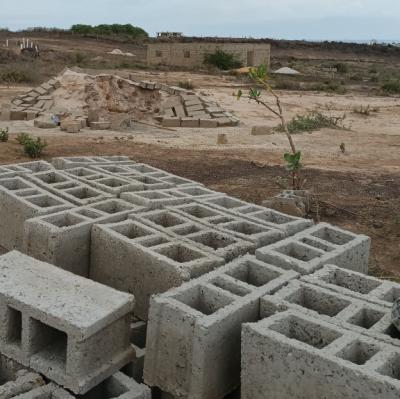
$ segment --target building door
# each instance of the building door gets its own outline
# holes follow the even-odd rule
[[[247,54],[247,66],[254,66],[254,51],[248,51]]]

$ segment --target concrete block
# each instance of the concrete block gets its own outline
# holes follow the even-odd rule
[[[136,301],[134,314],[142,320],[147,320],[149,301],[151,295],[164,292],[202,274],[206,273],[223,264],[224,260],[213,254],[204,252],[197,248],[176,240],[150,227],[136,221],[129,220],[122,222],[105,225],[95,225],[92,230],[92,237],[90,278],[119,290],[127,292],[134,292]]]
[[[153,190],[124,193],[121,194],[121,198],[131,203],[145,207],[150,210],[156,209],[160,209],[168,205],[178,205],[193,201],[194,198],[198,198],[218,195],[219,193],[206,189],[205,187],[193,185],[193,186],[178,187],[173,189]]]
[[[257,248],[269,244],[274,243],[283,239],[285,235],[283,231],[249,221],[196,202],[192,202],[183,205],[171,206],[166,207],[193,220],[209,227],[217,228],[219,231],[228,232],[241,239],[252,242]]]
[[[219,117],[215,119],[218,123],[218,126],[221,127],[233,126],[237,123],[234,123],[231,118],[225,117]]]
[[[47,162],[43,161],[33,161],[31,162],[22,163],[16,164],[12,164],[4,165],[0,167],[0,178],[5,178],[19,176],[23,177],[24,175],[43,171],[47,171],[54,170],[53,166]]]
[[[303,274],[310,274],[327,264],[334,264],[347,269],[357,271],[366,274],[368,273],[368,267],[370,244],[370,238],[363,235],[358,235],[338,228],[325,223],[321,223],[278,243],[263,248],[257,249],[256,254],[257,258],[264,261],[284,268],[293,269]]]
[[[38,128],[45,129],[49,129],[56,128],[57,126],[57,124],[51,120],[50,119],[41,117],[42,118],[35,119],[34,122],[34,126]]]
[[[101,121],[97,122],[90,122],[90,128],[93,130],[107,130],[111,128],[111,122],[107,121]]]
[[[262,298],[260,302],[260,318],[267,317],[277,312],[281,312],[290,309],[294,311],[298,314],[304,314],[319,318],[347,330],[376,339],[396,347],[400,347],[399,333],[393,325],[391,319],[390,308],[331,291],[321,287],[297,281],[293,281],[272,296],[268,295]]]
[[[36,111],[27,111],[26,114],[26,120],[28,121],[33,120],[38,116],[38,112]]]
[[[218,122],[216,120],[210,119],[204,119],[204,117],[203,117],[201,118],[200,119],[200,127],[207,128],[217,128],[218,126]]]
[[[191,112],[200,111],[204,111],[204,108],[202,104],[196,104],[198,105],[194,105],[186,106],[186,110],[189,115]]]
[[[134,302],[133,296],[113,290],[94,282],[72,274],[51,265],[40,262],[18,252],[14,251],[0,257],[0,310],[2,322],[0,330],[0,348],[1,352],[78,394],[84,393],[110,376],[132,359],[133,352],[129,342],[129,331],[130,315]]]
[[[193,118],[187,117],[181,119],[181,127],[186,127],[190,128],[199,127],[199,119],[197,118]]]
[[[112,195],[106,192],[94,188],[79,181],[60,171],[48,171],[44,172],[35,173],[24,176],[25,178],[37,186],[45,190],[78,206],[83,206],[92,203],[98,202],[112,197]]]
[[[79,133],[81,129],[82,123],[81,125],[81,121],[71,121],[67,123],[66,122],[65,126],[64,126],[67,133]]]
[[[15,178],[0,179],[0,246],[9,250],[22,248],[24,222],[31,217],[49,214],[72,208],[73,204],[63,199],[41,189],[20,177],[13,177]]]
[[[19,120],[26,120],[26,112],[21,110],[11,110],[10,120],[14,121]]]
[[[176,397],[199,399],[215,399],[224,397],[240,385],[240,366],[241,324],[259,319],[259,298],[265,293],[275,291],[298,275],[257,261],[254,257],[247,255],[206,275],[202,276],[166,293],[152,298],[149,317],[147,339],[148,344],[146,350],[144,379],[147,384],[158,387]]]
[[[347,269],[343,269],[333,265],[328,265],[310,275],[301,277],[301,281],[317,285],[324,288],[368,302],[392,308],[394,301],[400,297],[400,284],[389,280],[383,280]]]
[[[49,383],[49,384],[36,388],[15,397],[17,399],[75,399],[75,397],[67,391],[57,385],[53,383]]]
[[[34,91],[38,93],[40,95],[45,95],[49,92],[47,90],[40,86],[34,89]]]
[[[221,196],[213,198],[199,200],[199,202],[216,209],[233,214],[247,220],[282,230],[289,236],[304,230],[312,226],[314,222],[311,220],[287,215],[274,210],[243,201],[239,200],[239,199],[222,194]]]
[[[0,387],[0,397],[3,399],[10,399],[18,396],[22,394],[45,384],[43,378],[38,374],[31,372],[13,360],[3,355],[0,355],[0,374],[1,378]]]
[[[162,123],[163,126],[166,127],[180,127],[181,125],[181,118],[177,117],[164,117]]]
[[[98,109],[93,108],[89,108],[88,113],[88,117],[87,119],[89,126],[94,122],[99,122],[100,112],[100,110]]]
[[[47,217],[38,217],[27,220],[24,225],[23,252],[41,261],[49,263],[78,275],[88,277],[90,264],[91,233],[93,225],[99,223],[111,223],[125,220],[130,213],[135,212],[142,211],[142,208],[117,199],[111,199],[83,207],[77,208],[67,211],[59,212]]]
[[[81,167],[85,167],[89,165],[98,165],[96,166],[105,165],[113,165],[130,164],[135,163],[126,156],[105,156],[97,157],[93,156],[86,157],[58,157],[52,159],[52,163],[56,169],[67,169]]]
[[[268,126],[253,126],[251,131],[251,135],[256,135],[254,136],[261,135],[269,135],[274,134],[273,130]]]
[[[268,392],[268,397],[285,399],[293,398],[326,399],[343,398],[370,399],[378,397],[391,399],[398,398],[400,394],[400,384],[396,374],[400,353],[392,347],[372,339],[349,332],[318,319],[289,311],[271,317],[258,323],[244,324],[242,334],[242,379],[241,398],[246,399],[264,399]]]
[[[2,104],[0,112],[0,121],[7,121],[11,120],[11,105],[7,104]]]
[[[174,106],[175,115],[179,118],[186,117],[185,109],[184,109],[183,105],[179,104]]]
[[[235,258],[255,250],[255,245],[247,240],[240,239],[229,233],[224,233],[214,228],[209,228],[184,216],[167,209],[153,211],[141,212],[130,215],[130,219],[138,221],[164,233],[176,239],[201,249],[202,251],[212,253],[229,261]]]

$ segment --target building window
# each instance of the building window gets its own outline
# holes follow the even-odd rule
[[[156,52],[156,57],[160,58],[161,56],[162,58],[162,51],[158,50]]]
[[[184,58],[188,59],[189,57],[190,59],[191,55],[190,51],[185,51],[184,54]]]

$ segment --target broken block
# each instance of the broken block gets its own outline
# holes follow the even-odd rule
[[[0,349],[5,355],[42,374],[57,383],[79,394],[85,393],[128,363],[134,356],[129,340],[130,313],[133,309],[134,299],[132,295],[125,294],[34,259],[15,251],[0,257],[0,315],[2,322],[0,329]]]

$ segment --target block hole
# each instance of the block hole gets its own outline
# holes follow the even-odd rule
[[[163,177],[163,181],[177,185],[177,186],[185,184],[192,183],[191,181],[186,179],[175,176],[170,176],[172,177],[164,178]]]
[[[220,215],[218,213],[211,210],[205,207],[198,205],[193,205],[195,206],[190,206],[182,208],[180,208],[180,210],[190,215],[200,219],[207,218]]]
[[[75,211],[74,212],[90,219],[96,219],[102,217],[100,216],[104,216],[101,213],[93,211],[94,210],[88,209],[79,209]]]
[[[400,354],[395,354],[397,355],[392,356],[381,368],[376,371],[381,374],[397,380],[400,380]]]
[[[91,208],[104,212],[108,214],[113,214],[129,210],[133,208],[133,207],[124,204],[117,201],[116,201],[110,200],[112,201],[108,201],[96,205],[92,205]]]
[[[58,183],[66,182],[67,180],[67,178],[57,173],[53,172],[44,174],[38,175],[36,175],[36,177],[45,183],[50,185]]]
[[[295,220],[295,218],[291,217],[290,216],[278,213],[271,210],[266,210],[268,211],[264,211],[253,213],[252,217],[271,223],[280,225],[285,224],[291,222]]]
[[[289,316],[281,320],[270,326],[270,329],[287,337],[287,338],[295,340],[318,349],[322,349],[330,344],[342,336],[339,332],[321,325],[308,321],[296,316]]]
[[[144,322],[136,322],[131,325],[131,329],[130,342],[137,347],[141,349],[145,349],[146,348],[146,344],[147,324]]]
[[[382,299],[385,301],[393,303],[400,297],[400,287],[391,287],[384,295],[383,293]]]
[[[47,363],[50,367],[55,368],[65,373],[67,354],[67,348],[68,338],[66,333],[50,326],[35,319],[31,319],[30,353],[33,359],[40,359],[40,362]]]
[[[112,230],[130,239],[135,239],[140,237],[144,237],[153,234],[152,232],[143,227],[133,223],[128,223],[130,224],[125,224],[118,226],[113,227]]]
[[[398,329],[392,324],[382,333],[386,335],[394,339],[400,339],[400,333]]]
[[[8,312],[7,335],[7,343],[12,345],[21,346],[22,328],[22,316],[21,312],[11,307],[8,307],[7,312]]]
[[[235,282],[223,277],[224,276],[219,276],[209,283],[223,290],[240,297],[244,296],[250,293],[251,289],[241,286],[235,283]]]
[[[153,236],[146,239],[140,241],[139,244],[145,247],[149,247],[147,248],[153,247],[164,244],[169,242],[168,240],[162,237]]]
[[[328,244],[314,240],[308,237],[304,237],[306,238],[302,238],[300,241],[308,245],[316,248],[326,252],[329,252],[335,249],[335,248]]]
[[[159,249],[157,252],[169,258],[178,263],[187,263],[204,257],[202,254],[192,249],[181,244],[175,244]]]
[[[370,329],[371,328],[382,319],[385,315],[384,313],[371,309],[367,308],[363,308],[355,314],[352,318],[347,321],[352,324],[366,329]]]
[[[374,345],[369,344],[365,342],[357,340],[353,342],[337,354],[337,356],[345,360],[358,365],[363,365],[366,363],[374,356],[379,352],[379,348]]]
[[[205,246],[214,250],[218,250],[219,249],[228,247],[228,246],[233,244],[236,242],[233,238],[216,233],[212,232],[206,232],[204,233],[190,238],[191,240],[204,245]]]
[[[194,225],[188,225],[190,226],[184,225],[186,226],[178,227],[172,231],[174,232],[174,233],[182,236],[186,236],[201,231],[201,230],[198,226]]]
[[[175,299],[196,310],[205,315],[211,315],[233,302],[233,299],[222,294],[218,291],[214,290],[207,286],[198,285],[198,286],[193,287],[184,292],[179,294]]]
[[[85,219],[79,217],[68,213],[64,213],[66,214],[55,215],[46,219],[46,222],[51,224],[60,228],[64,228],[73,226],[81,223],[85,221]]]
[[[233,198],[227,197],[218,197],[220,198],[211,199],[206,202],[210,203],[215,204],[227,209],[231,209],[240,207],[245,205],[246,204],[241,201]]]
[[[108,187],[114,188],[126,186],[130,183],[126,181],[121,179],[113,178],[107,178],[105,179],[101,179],[97,181],[100,184],[104,185]]]
[[[353,236],[329,227],[323,227],[311,234],[314,236],[321,239],[336,245],[343,245],[353,240],[354,238]]]
[[[145,218],[151,221],[156,224],[161,226],[165,228],[173,227],[179,225],[184,224],[186,221],[173,214],[168,212],[169,211],[164,211],[150,215],[145,216]]]
[[[27,198],[26,199],[27,201],[41,208],[48,208],[56,206],[62,205],[62,203],[54,198],[50,197],[46,195],[40,195],[42,196],[38,196]]]
[[[293,242],[283,246],[275,248],[276,251],[293,258],[305,262],[307,262],[319,257],[322,255],[319,251],[313,249],[305,246],[296,242]]]
[[[79,188],[71,189],[67,191],[68,193],[69,194],[78,199],[83,199],[94,198],[100,196],[100,193],[94,190],[90,189],[86,187],[81,187]]]
[[[231,270],[226,272],[226,274],[238,280],[246,283],[252,286],[256,287],[260,287],[281,276],[281,275],[278,271],[272,270],[267,267],[251,261],[242,261],[244,262],[235,267]]]
[[[0,180],[0,185],[8,190],[13,191],[17,190],[30,188],[31,187],[27,184],[18,179],[5,179],[1,181]]]
[[[170,197],[170,196],[160,192],[154,191],[145,191],[147,192],[134,193],[137,195],[144,198],[149,199],[155,200],[158,199],[169,199]]]
[[[96,174],[96,172],[92,170],[84,168],[77,168],[73,169],[69,169],[68,172],[69,173],[75,175],[73,176],[83,177],[92,176]]]
[[[232,223],[223,227],[227,228],[226,229],[242,234],[250,236],[251,235],[257,234],[268,231],[268,229],[264,227],[251,223],[247,222],[239,222],[235,223]]]
[[[382,284],[382,282],[371,279],[366,276],[361,276],[354,274],[342,269],[336,269],[327,275],[322,277],[322,280],[330,284],[336,285],[350,290],[356,292],[363,294],[368,294]]]
[[[306,287],[302,286],[289,296],[285,299],[289,302],[298,305],[307,309],[315,311],[322,315],[326,315],[330,317],[333,317],[346,308],[351,304],[351,302],[342,298],[319,291],[310,287]]]

